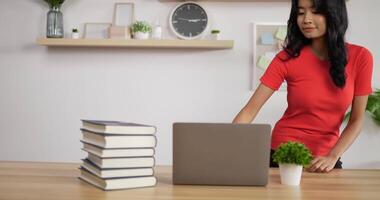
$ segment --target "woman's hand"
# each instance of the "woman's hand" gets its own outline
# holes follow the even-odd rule
[[[317,157],[313,159],[310,165],[306,170],[310,172],[320,172],[325,173],[331,171],[334,167],[338,159],[338,158],[331,156],[324,156],[326,157],[320,156],[322,157]]]
[[[313,159],[310,166],[306,170],[310,172],[327,172],[331,171],[334,167],[340,155],[342,155],[346,150],[353,142],[360,133],[364,119],[364,115],[366,106],[367,105],[368,95],[362,96],[354,96],[352,104],[350,119],[347,125],[341,134],[339,139],[332,150],[331,150],[327,156],[323,157],[317,157]]]

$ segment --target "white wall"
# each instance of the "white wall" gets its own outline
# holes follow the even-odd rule
[[[47,7],[39,0],[2,0],[0,4],[0,114],[0,160],[60,161],[77,162],[86,155],[81,150],[80,136],[80,119],[104,119],[129,121],[156,125],[158,129],[158,141],[156,158],[158,164],[171,164],[172,146],[172,123],[176,121],[221,122],[230,122],[252,94],[250,87],[252,67],[251,58],[252,51],[251,22],[286,22],[290,7],[290,3],[202,3],[212,16],[214,21],[213,27],[221,29],[224,38],[236,40],[234,49],[213,51],[195,50],[133,49],[115,48],[48,48],[35,45],[35,39],[44,36]],[[375,57],[375,65],[379,65],[380,52],[378,48],[380,44],[377,34],[380,30],[375,20],[379,18],[380,1],[354,0],[349,3],[349,8],[351,28],[348,35],[349,41],[368,47]],[[67,32],[73,27],[79,27],[81,31],[84,22],[111,22],[114,3],[121,0],[67,0],[63,7],[65,27]],[[368,118],[362,134],[343,158],[345,167],[380,168],[380,157],[377,153],[380,149],[380,129]],[[136,0],[136,19],[153,21],[157,18],[166,25],[168,14],[177,3],[162,3],[155,0]],[[255,122],[274,124],[281,116],[286,107],[286,93],[280,92],[274,95],[265,106]],[[380,87],[379,70],[375,66],[374,78],[374,86]],[[171,37],[167,31],[164,36]]]

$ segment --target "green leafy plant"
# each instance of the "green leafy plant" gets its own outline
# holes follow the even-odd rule
[[[217,29],[213,30],[212,29],[211,34],[219,34],[220,32],[220,30],[215,30]]]
[[[368,99],[366,107],[366,111],[379,126],[380,124],[380,89],[376,89],[376,91],[372,93],[372,94],[368,96]],[[348,120],[350,116],[351,112],[350,110],[345,116],[345,120]]]
[[[59,7],[66,1],[64,0],[44,0],[45,2],[49,4],[50,7]]]
[[[296,142],[293,142],[289,141],[289,142],[281,144],[275,151],[274,155],[273,153],[273,158],[274,162],[281,164],[293,164],[305,166],[309,165],[312,159],[312,157],[311,153],[304,144]]]
[[[73,28],[72,31],[74,33],[78,33],[78,29],[77,28]]]
[[[141,32],[145,33],[149,33],[152,32],[152,28],[150,24],[148,22],[142,21],[138,21],[134,23],[133,24],[131,28],[132,33]]]

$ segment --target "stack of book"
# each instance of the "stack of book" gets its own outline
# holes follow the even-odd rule
[[[154,154],[157,141],[155,134],[157,129],[153,126],[115,121],[82,120],[83,125],[81,129],[83,136],[82,138],[83,148],[89,155],[84,159],[80,169],[81,173],[79,178],[104,190],[124,189],[146,187],[152,186],[156,185],[157,181],[154,175],[153,169],[155,164]]]

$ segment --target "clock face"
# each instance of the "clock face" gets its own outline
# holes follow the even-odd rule
[[[208,22],[208,17],[205,10],[197,4],[193,3],[185,3],[178,6],[173,12],[171,16],[170,23],[173,30],[176,35],[181,38],[186,39],[192,39],[196,38],[202,34],[206,30]]]

